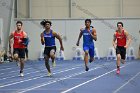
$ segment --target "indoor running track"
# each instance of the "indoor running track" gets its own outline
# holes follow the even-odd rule
[[[0,93],[140,93],[140,60],[136,60],[128,61],[123,65],[121,65],[121,71],[120,75],[117,75],[115,71],[116,71],[116,68],[115,61],[99,60],[94,61],[96,62],[90,63],[89,64],[89,70],[87,73],[84,69],[84,65],[83,61],[74,61],[70,60],[72,61],[56,61],[57,65],[54,69],[52,66],[51,66],[52,74],[54,74],[50,77],[47,77],[47,71],[44,65],[44,61],[27,61],[25,65],[24,73],[25,77],[19,77],[19,67],[15,65],[17,64],[15,62],[7,63],[0,64]],[[50,64],[51,65],[51,61]]]

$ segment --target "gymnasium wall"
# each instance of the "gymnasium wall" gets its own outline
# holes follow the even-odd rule
[[[136,58],[137,56],[138,46],[140,42],[139,29],[140,31],[140,18],[109,18],[107,19],[92,19],[92,25],[96,28],[97,32],[98,39],[96,43],[95,41],[95,47],[99,48],[98,49],[99,55],[101,57],[105,57],[107,56],[109,47],[112,47],[112,44],[113,34],[115,30],[116,24],[118,21],[122,21],[124,24],[124,28],[132,35],[133,39],[133,40],[130,46],[134,47]],[[52,29],[61,35],[63,39],[63,43],[64,45],[65,51],[64,51],[66,59],[72,59],[75,53],[74,52],[75,47],[76,49],[76,44],[79,33],[79,29],[83,27],[84,27],[84,19],[60,19],[62,20],[56,19],[52,19]],[[29,48],[29,55],[30,59],[37,59],[39,56],[40,52],[43,47],[40,42],[40,34],[43,30],[43,29],[40,25],[40,19],[19,19],[23,21],[24,25],[24,30],[27,32],[30,39]],[[79,48],[82,48],[82,39],[81,39]],[[57,48],[59,48],[59,45],[58,40],[56,40]],[[15,23],[17,19],[15,19]],[[11,31],[13,30],[12,28]],[[13,26],[15,26],[14,24]]]
[[[0,0],[0,17],[3,21],[3,28],[2,26],[3,30],[2,28],[3,40],[3,47],[6,49],[8,45],[7,40],[8,42],[10,28],[11,22],[11,20],[14,20],[14,18],[12,18],[12,13],[14,9],[13,8],[13,3],[14,5],[13,1],[15,0]]]
[[[68,18],[85,18],[89,17],[94,18],[84,13],[76,7],[79,6],[89,11],[93,14],[99,17],[108,17],[106,18],[113,17],[140,17],[140,12],[138,12],[140,9],[140,0],[105,0],[107,1],[99,0],[17,0],[18,4],[17,11],[18,18],[51,18],[56,19],[63,18],[61,19]],[[21,14],[22,12],[22,16]]]
[[[3,35],[2,31],[3,27],[3,21],[4,20],[0,19],[0,52],[2,50],[3,46]]]

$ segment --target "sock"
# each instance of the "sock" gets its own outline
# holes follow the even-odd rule
[[[23,73],[23,71],[20,71],[20,73]]]
[[[117,69],[120,69],[120,66],[117,66]]]

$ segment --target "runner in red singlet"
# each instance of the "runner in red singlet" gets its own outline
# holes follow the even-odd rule
[[[127,31],[123,29],[123,23],[122,22],[118,22],[117,24],[117,28],[118,28],[114,34],[113,43],[113,45],[116,50],[117,62],[116,61],[117,69],[116,73],[119,74],[120,74],[120,61],[123,65],[125,63],[126,51],[126,47],[127,49],[130,44],[131,40],[131,39]]]
[[[20,76],[24,76],[23,71],[24,66],[25,52],[25,44],[24,44],[26,41],[27,34],[22,30],[22,25],[24,24],[20,21],[17,21],[16,25],[17,29],[10,34],[9,39],[9,50],[11,54],[11,46],[12,48],[11,44],[12,45],[10,41],[13,39],[14,40],[13,49],[13,58],[18,61],[19,61],[20,67]]]

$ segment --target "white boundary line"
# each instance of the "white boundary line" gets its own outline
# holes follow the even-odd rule
[[[115,71],[116,69],[114,69],[108,72],[104,73],[104,74],[100,75],[92,79],[88,80],[89,81],[84,82],[71,88],[67,89],[67,90],[63,91],[61,93],[66,93],[75,89],[77,88],[80,87],[90,82],[95,81],[95,80],[100,78],[108,74],[112,73],[113,71]],[[126,65],[119,68],[122,68],[125,67]],[[130,64],[130,63],[129,63]],[[128,64],[127,65],[128,65]]]
[[[18,72],[16,71],[9,71],[8,74],[7,76],[13,74],[13,72]],[[0,72],[0,76],[4,75],[2,74],[6,74],[8,73],[3,73],[5,72],[1,73]],[[31,68],[27,68],[23,71],[33,69]],[[2,77],[0,77],[0,78],[1,80]]]
[[[0,69],[0,71],[3,71],[15,68],[15,69],[18,68],[19,68],[19,67],[15,65],[16,66],[5,68]],[[34,66],[26,66],[26,68],[32,68]],[[0,72],[0,74],[1,74],[1,73]]]
[[[46,69],[42,70],[41,70],[28,73],[24,74],[25,75],[29,75],[35,73],[37,73],[41,71],[46,71]],[[15,76],[10,76],[12,77],[7,76],[9,77],[0,78],[0,80],[9,79],[10,78],[17,77],[17,75]],[[81,68],[78,66],[80,66],[82,65],[78,65],[74,67],[79,68],[77,67]],[[58,70],[56,71],[60,71],[62,70]],[[63,70],[65,70],[64,68]],[[29,78],[31,78],[30,76]],[[33,77],[34,77],[34,76],[33,75]]]
[[[47,75],[40,75],[42,76],[35,77],[30,79],[19,81],[12,83],[11,83],[4,85],[0,86],[0,88],[1,88],[13,85],[20,83],[29,81],[33,80],[44,77],[45,76]],[[72,70],[77,68],[81,68],[79,67],[75,67],[73,68],[72,68],[64,70],[54,73],[52,74],[57,74],[61,73]],[[81,65],[81,67],[82,67],[82,66]]]
[[[82,71],[79,73],[75,73],[71,75],[67,76],[63,77],[65,78],[60,78],[58,81],[58,79],[47,82],[40,85],[39,83],[39,86],[33,86],[30,88],[26,88],[23,90],[22,88],[23,91],[18,92],[20,91],[15,92],[18,93],[22,93],[33,90],[37,88],[38,88],[51,84],[61,81],[67,79],[72,79],[70,78],[81,74],[87,73],[86,71]],[[90,69],[88,72],[94,70],[99,69],[97,68],[102,68],[103,66],[101,65],[97,65],[97,67],[96,65],[94,69]],[[107,63],[103,65],[106,66],[106,65],[110,65],[112,63]]]
[[[76,68],[80,68],[78,66],[82,67],[84,65],[80,64],[80,65],[72,66],[72,68],[75,67],[75,70]],[[12,77],[5,77],[1,79],[0,80],[7,79]],[[65,70],[66,69],[67,70],[66,68],[65,69],[60,69],[54,72],[58,72],[58,71]],[[99,66],[102,67],[102,65],[98,65],[98,64],[93,66],[96,67]],[[12,83],[12,82],[16,82],[16,81],[11,81],[6,83]],[[109,65],[110,63],[105,63],[104,65]],[[28,77],[27,80],[28,78],[31,78],[35,76]],[[42,74],[39,74],[38,76],[41,76]],[[16,77],[16,76],[13,76],[13,77]],[[69,68],[70,69],[70,68]],[[46,69],[45,69],[46,70]],[[72,70],[73,70],[73,69]],[[68,70],[69,71],[69,70]],[[45,76],[45,75],[44,76]],[[40,78],[41,78],[41,77]],[[30,80],[29,80],[30,81]],[[18,82],[18,81],[17,82]],[[19,81],[20,82],[20,81]],[[1,86],[0,87],[1,87]]]
[[[11,74],[13,74],[13,72],[18,72],[18,71],[10,71],[10,72],[8,72],[8,74],[6,76],[3,77],[0,77],[0,80],[4,78],[11,78],[10,76],[11,76]],[[26,68],[24,69],[25,72],[26,70],[33,70],[37,68],[31,67],[31,68]],[[6,73],[0,73],[1,76],[2,74],[6,74]],[[52,67],[51,67],[52,70]],[[42,70],[41,70],[42,71]],[[17,75],[17,74],[16,74]],[[9,76],[10,75],[10,76]],[[15,76],[16,77],[16,76]]]
[[[38,88],[48,85],[58,82],[63,80],[68,79],[75,76],[82,74],[87,73],[86,71],[82,71],[79,73],[75,73],[71,75],[67,76],[66,76],[63,78],[50,81],[46,83],[42,84],[41,85],[30,88],[24,89],[23,91],[17,92],[15,93],[24,93],[35,89]],[[102,67],[97,67],[93,69],[91,69],[87,72],[95,70]]]
[[[140,72],[138,72],[135,76],[131,78],[125,83],[120,87],[113,92],[113,93],[117,93],[119,91],[124,87],[135,78],[140,74]]]

